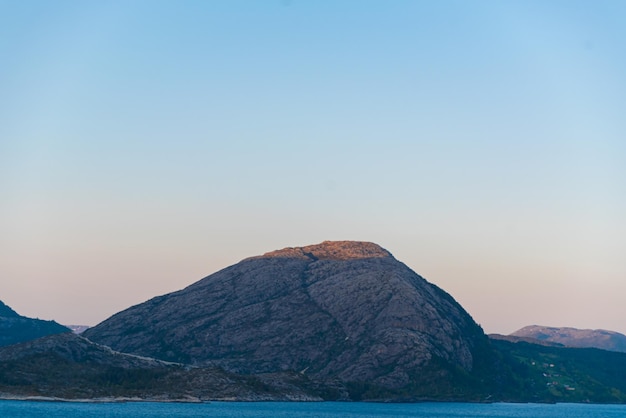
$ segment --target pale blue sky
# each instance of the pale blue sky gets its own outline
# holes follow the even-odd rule
[[[604,328],[626,332],[626,118],[626,1],[54,1],[0,1],[0,298],[22,314],[71,323],[95,324],[119,310],[159,294],[176,290],[246,257],[288,246],[313,244],[330,238],[376,241],[424,277],[451,293],[488,332],[508,333],[528,324]]]

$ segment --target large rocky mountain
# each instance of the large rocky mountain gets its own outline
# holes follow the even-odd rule
[[[21,316],[12,309],[0,301],[0,347],[31,340],[48,335],[70,332],[69,329],[53,321],[46,321],[37,319],[33,319]]]
[[[216,365],[232,372],[247,374],[294,371],[319,379],[368,384],[388,389],[435,384],[447,374],[445,370],[468,375],[492,356],[487,338],[482,330],[452,297],[414,272],[384,249],[373,243],[342,241],[280,250],[244,260],[209,276],[180,291],[157,297],[121,312],[85,332],[83,336],[119,351],[195,365]]]
[[[178,292],[158,297],[120,313],[85,333],[92,339],[115,347],[117,351],[67,331],[0,348],[0,398],[128,399],[192,401],[211,400],[325,400],[579,402],[626,403],[626,354],[596,349],[533,344],[539,340],[527,337],[496,336],[490,341],[462,308],[446,293],[424,280],[375,244],[350,242],[326,242],[319,245],[281,250],[249,259],[214,274]],[[0,321],[26,320],[0,302]]]
[[[566,327],[550,327],[544,326],[532,325],[523,328],[511,334],[510,336],[536,339],[541,342],[548,342],[561,344],[568,347],[591,348],[597,348],[612,351],[626,352],[626,335],[617,332],[604,330],[579,329]]]

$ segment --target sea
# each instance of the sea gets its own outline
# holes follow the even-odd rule
[[[455,417],[472,418],[476,417],[519,418],[622,418],[626,417],[626,405],[570,404],[507,404],[503,403],[481,404],[453,403],[424,403],[402,404],[350,402],[226,402],[194,403],[165,403],[143,402],[107,403],[55,402],[0,400],[0,418],[44,417],[49,418],[88,418],[92,417],[115,418],[167,417],[194,418],[204,417],[223,418],[258,418],[262,417],[283,418],[336,418],[423,417]]]

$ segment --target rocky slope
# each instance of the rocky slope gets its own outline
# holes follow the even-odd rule
[[[372,243],[341,241],[281,250],[248,259],[211,275],[180,291],[155,298],[121,312],[83,333],[85,337],[120,351],[194,365],[216,365],[232,372],[250,374],[285,372],[299,372],[315,379],[370,385],[391,390],[408,387],[423,388],[425,384],[437,385],[453,374],[470,375],[475,368],[484,366],[492,355],[488,340],[481,329],[453,298],[415,273],[382,248]]]
[[[43,336],[61,333],[69,332],[69,329],[53,321],[46,321],[37,319],[33,319],[21,316],[14,311],[9,307],[0,301],[0,347],[18,343],[35,339]]]
[[[511,336],[535,339],[544,342],[549,342],[561,344],[568,347],[591,348],[597,348],[612,351],[626,352],[626,336],[616,332],[604,330],[600,330],[580,329],[564,327],[549,327],[533,325],[523,328],[511,334]]]
[[[9,399],[35,397],[71,399],[114,399],[198,401],[209,400],[322,400],[316,384],[302,376],[284,374],[280,375],[240,376],[215,368],[193,368],[148,358],[120,353],[99,345],[72,333],[66,333],[44,337],[31,341],[0,348],[0,397]]]

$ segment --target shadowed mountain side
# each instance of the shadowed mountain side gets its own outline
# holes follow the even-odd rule
[[[70,332],[69,329],[53,321],[47,321],[36,319],[27,318],[19,315],[5,304],[0,301],[0,347],[14,344],[39,338],[48,335]]]
[[[298,371],[319,379],[339,379],[345,382],[363,382],[394,390],[421,379],[420,371],[436,363],[470,373],[476,363],[489,356],[489,342],[481,329],[451,296],[428,282],[398,261],[387,251],[372,243],[342,241],[276,251],[248,259],[209,276],[183,290],[155,298],[121,312],[83,333],[86,337],[120,351],[198,365],[214,364],[233,372],[249,374],[289,371]]]
[[[12,309],[1,301],[0,302],[0,318],[16,318],[21,316],[18,314]]]

